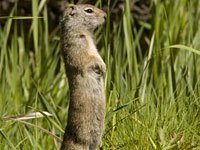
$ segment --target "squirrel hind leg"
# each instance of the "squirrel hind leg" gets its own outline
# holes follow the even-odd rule
[[[97,150],[98,148],[98,144],[96,142],[95,144],[92,144],[89,146],[89,150]]]
[[[85,145],[81,144],[75,143],[72,141],[67,141],[67,143],[63,143],[60,150],[95,150],[97,149],[90,149],[89,146],[90,145],[83,144]]]
[[[68,134],[65,134],[63,142],[61,146],[61,149],[59,150],[90,150],[89,147],[90,147],[88,143],[83,143],[79,141],[74,141],[73,137],[72,139]]]

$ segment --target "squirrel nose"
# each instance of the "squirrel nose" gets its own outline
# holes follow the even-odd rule
[[[104,11],[103,17],[106,21],[107,15]]]
[[[106,12],[105,12],[102,10],[100,10],[99,14],[101,14],[99,15],[105,19],[107,18],[107,16]]]
[[[106,19],[107,18],[107,14],[105,12],[104,19]]]

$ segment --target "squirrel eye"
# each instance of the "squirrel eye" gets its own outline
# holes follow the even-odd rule
[[[89,13],[93,13],[93,10],[90,8],[86,9],[85,8],[85,12]]]

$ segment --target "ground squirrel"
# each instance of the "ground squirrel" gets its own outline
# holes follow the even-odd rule
[[[60,150],[95,150],[97,149],[102,137],[105,111],[105,104],[104,81],[104,77],[106,69],[106,65],[99,54],[96,48],[93,38],[93,33],[95,28],[105,22],[106,13],[99,9],[94,6],[86,4],[80,4],[78,5],[69,5],[66,9],[62,20],[61,21],[61,47],[64,60],[65,64],[66,72],[68,78],[70,94],[70,99],[68,115],[68,121],[64,136],[63,142]]]

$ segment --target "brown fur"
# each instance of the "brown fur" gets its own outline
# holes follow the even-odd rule
[[[93,36],[93,32],[95,28],[102,24],[105,20],[106,14],[101,10],[91,5],[83,4],[79,5],[69,5],[66,9],[64,16],[61,22],[61,43],[63,56],[70,89],[70,100],[68,116],[68,121],[64,136],[63,142],[60,150],[95,150],[97,149],[102,137],[104,123],[105,107],[104,79],[106,68],[105,64],[98,52],[94,43]]]

